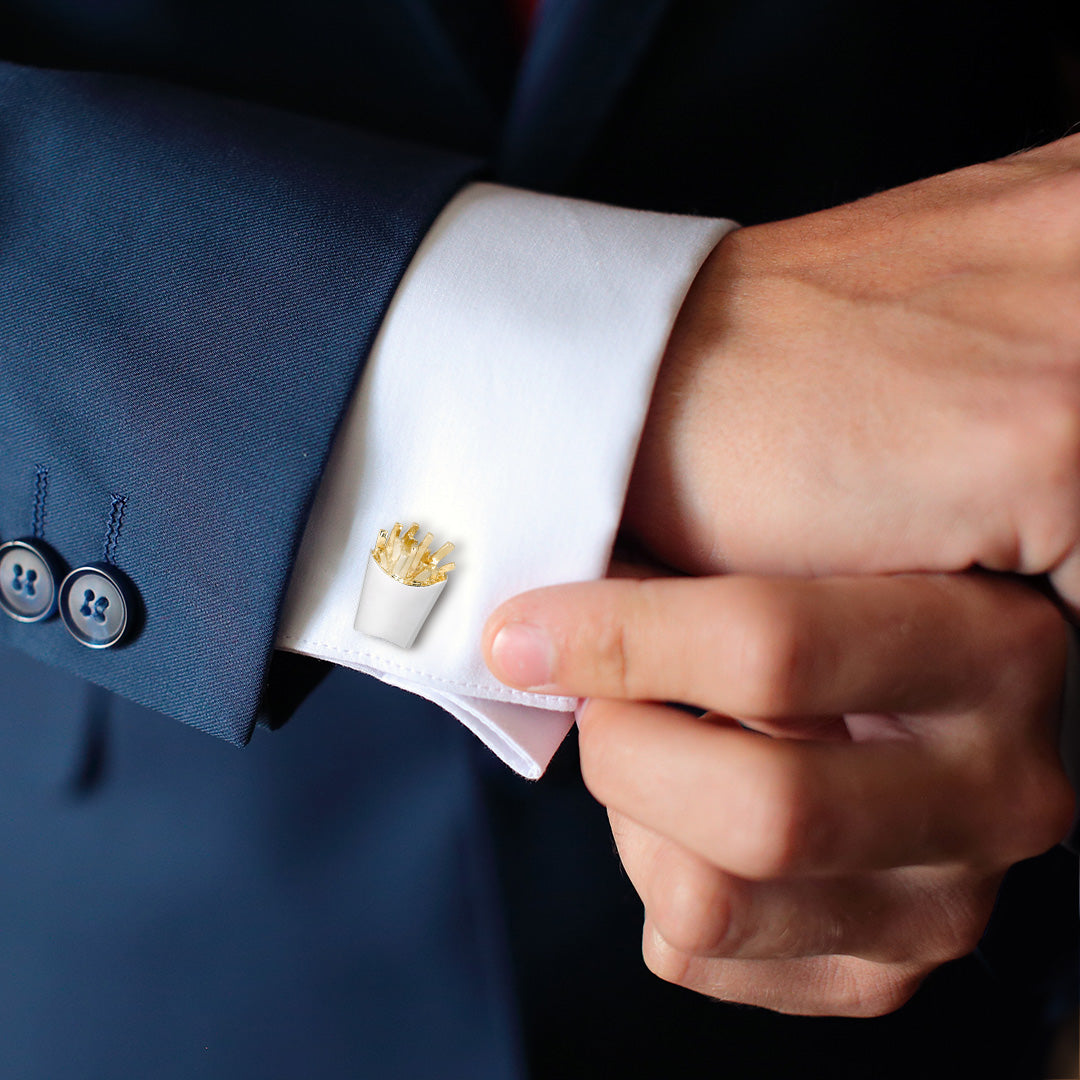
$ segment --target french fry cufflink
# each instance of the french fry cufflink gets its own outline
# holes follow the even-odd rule
[[[445,586],[448,573],[456,567],[453,562],[441,562],[455,547],[448,541],[432,552],[429,548],[434,536],[429,532],[420,540],[415,539],[420,527],[415,523],[402,533],[402,523],[396,523],[390,531],[381,530],[369,557],[354,625],[361,632],[405,648],[411,647],[417,635]]]

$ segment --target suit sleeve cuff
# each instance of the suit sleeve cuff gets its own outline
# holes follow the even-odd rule
[[[525,589],[603,576],[620,521],[625,493],[659,362],[683,298],[703,260],[734,224],[726,221],[636,211],[476,183],[453,199],[427,235],[396,293],[335,443],[298,555],[279,627],[277,646],[363,671],[436,702],[460,719],[518,773],[538,778],[573,722],[574,699],[521,692],[502,685],[488,672],[479,649],[483,624],[495,606]],[[456,567],[412,648],[402,648],[353,629],[358,599],[375,537],[397,521],[453,542]]]

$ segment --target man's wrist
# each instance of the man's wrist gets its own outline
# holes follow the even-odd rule
[[[694,460],[693,438],[688,431],[689,406],[707,392],[708,370],[717,350],[716,331],[720,299],[724,294],[739,230],[734,229],[721,237],[699,269],[682,303],[660,364],[628,488],[622,526],[632,539],[666,564],[690,572],[716,572],[722,568],[722,554],[697,519],[701,508],[693,504],[685,485],[687,464]]]

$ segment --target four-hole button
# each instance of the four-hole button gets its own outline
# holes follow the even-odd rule
[[[99,649],[115,646],[122,640],[129,627],[131,616],[131,606],[128,595],[129,588],[123,575],[109,564],[93,564],[72,570],[61,584],[59,603],[61,617],[66,627],[75,639],[87,647]]]
[[[21,622],[34,623],[43,621],[51,617],[57,610],[57,583],[61,576],[59,560],[43,542],[24,539],[9,541],[0,546],[0,606],[7,615]]]

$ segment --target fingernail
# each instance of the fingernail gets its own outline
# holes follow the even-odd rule
[[[498,632],[492,643],[491,652],[494,673],[501,680],[512,685],[525,688],[545,686],[553,681],[555,653],[553,645],[547,633],[540,627],[526,623],[513,623],[505,626]]]

